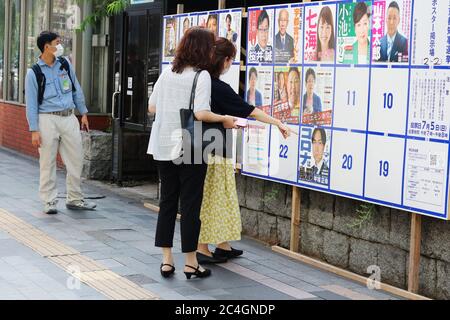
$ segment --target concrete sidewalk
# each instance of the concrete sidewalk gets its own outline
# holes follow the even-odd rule
[[[42,213],[42,206],[38,197],[38,182],[39,172],[37,160],[27,158],[0,148],[0,222],[0,299],[183,299],[203,300],[220,299],[228,300],[305,299],[400,299],[383,291],[370,290],[362,285],[314,268],[273,252],[267,247],[254,240],[245,238],[232,246],[245,250],[243,256],[224,264],[210,266],[213,274],[210,278],[187,280],[182,272],[184,260],[180,250],[179,223],[176,227],[174,247],[177,271],[174,277],[169,279],[162,278],[159,272],[161,257],[160,249],[154,247],[154,242],[157,214],[145,208],[140,200],[143,195],[132,196],[130,189],[123,195],[120,188],[88,182],[82,186],[86,194],[105,194],[105,199],[95,200],[99,208],[93,212],[81,212],[66,210],[63,198],[58,205],[59,214],[50,216]],[[59,193],[65,193],[64,172],[58,171]]]

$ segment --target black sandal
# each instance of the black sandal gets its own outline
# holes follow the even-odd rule
[[[161,275],[165,278],[166,278],[172,275],[175,271],[175,267],[173,265],[169,264],[165,264],[161,263],[160,269]],[[169,266],[172,268],[169,270],[165,270],[161,269],[165,266]]]
[[[195,270],[195,272],[184,272],[186,276],[187,279],[191,279],[192,276],[195,276],[199,278],[203,278],[207,277],[211,275],[211,270],[205,268],[204,271],[200,271],[200,265],[197,266],[197,268],[193,267],[189,265],[184,265],[187,267]]]

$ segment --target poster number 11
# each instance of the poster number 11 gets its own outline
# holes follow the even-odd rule
[[[347,106],[355,106],[356,104],[356,91],[349,91],[351,90],[347,91]]]

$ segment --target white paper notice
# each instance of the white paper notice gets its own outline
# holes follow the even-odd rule
[[[424,142],[426,141],[409,140],[406,152],[405,185],[404,198],[405,205],[417,208],[441,213],[445,213],[445,204],[447,168],[447,144]]]
[[[248,126],[244,130],[244,141],[246,142],[244,150],[244,171],[247,172],[267,176],[268,174],[268,162],[269,130],[270,126],[266,124],[255,121],[249,121]]]

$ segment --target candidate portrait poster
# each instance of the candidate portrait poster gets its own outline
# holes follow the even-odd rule
[[[178,42],[181,41],[181,40],[185,33],[188,29],[197,25],[197,16],[195,15],[191,15],[187,16],[180,16],[179,19],[179,31]]]
[[[249,104],[259,108],[269,114],[271,114],[272,104],[272,83],[273,71],[272,67],[264,66],[253,66],[248,69],[247,76],[247,83],[246,100]]]
[[[349,3],[342,3],[338,5],[338,26],[337,49],[337,62],[344,64],[359,64],[366,65],[370,63],[371,30],[372,12],[372,6],[370,1],[365,2]]]
[[[170,18],[166,18],[164,21],[164,39],[163,62],[169,62],[173,61],[175,55],[177,44],[178,21],[178,17],[174,17]]]
[[[317,62],[315,61],[334,63],[336,42],[335,20],[336,12],[336,5],[321,5],[317,6],[305,6],[305,27],[304,50],[304,58],[305,62]]]
[[[411,26],[412,0],[380,0],[373,3],[372,30],[372,60],[375,62],[400,63],[409,63],[409,42]]]
[[[235,58],[235,62],[240,62],[241,31],[242,12],[238,11],[236,12],[228,12],[220,14],[220,28],[219,33],[220,37],[226,38],[234,44],[237,50],[237,53]]]
[[[203,14],[198,16],[198,26],[206,28],[210,30],[217,36],[219,35],[219,15],[218,13],[210,12],[212,13]]]
[[[249,10],[248,17],[248,44],[247,48],[248,52],[248,63],[272,63],[274,54],[273,49],[273,36],[274,14],[274,9],[264,9],[262,10]]]
[[[302,79],[300,67],[288,67],[276,66],[274,69],[274,88],[273,105],[272,116],[275,118],[287,123],[294,124],[298,124],[299,122],[301,98],[301,86]]]
[[[275,63],[284,64],[296,64],[302,62],[303,44],[303,8],[299,7],[288,7],[275,10],[275,37],[274,41],[275,51]]]
[[[332,124],[332,118],[334,86],[334,68],[328,68],[306,67],[304,70],[304,74],[302,106],[302,124],[311,124],[323,126],[328,126]]]
[[[301,127],[300,134],[299,161],[299,170],[298,177],[301,182],[307,182],[327,186],[329,183],[330,150],[331,131],[316,127],[317,128],[309,127]]]

